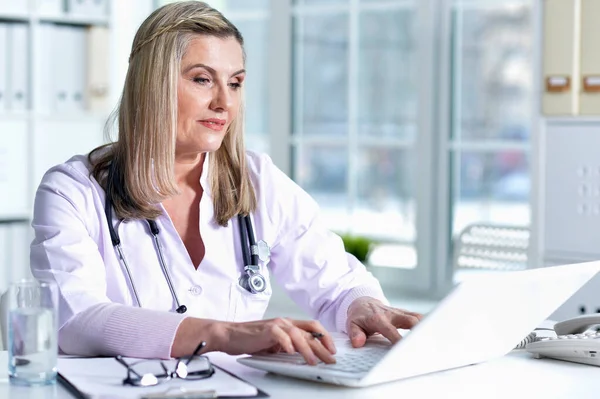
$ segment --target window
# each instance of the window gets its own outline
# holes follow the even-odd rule
[[[415,242],[416,238],[415,165],[415,147],[418,134],[417,117],[418,103],[416,81],[419,77],[416,58],[417,8],[416,1],[341,1],[313,2],[305,0],[296,2],[293,11],[293,125],[294,177],[320,204],[327,223],[336,232],[364,235],[383,243],[370,260],[371,264],[411,269],[416,267]],[[388,252],[397,256],[385,256]]]
[[[506,2],[488,1],[454,1],[452,8],[452,120],[448,150],[451,154],[452,220],[452,230],[456,235],[467,225],[474,222],[490,222],[528,226],[530,221],[529,197],[530,187],[529,142],[532,119],[533,88],[532,63],[533,37],[532,26],[532,0]]]
[[[428,211],[433,194],[431,185],[433,152],[431,120],[423,117],[435,112],[429,98],[423,95],[432,89],[433,71],[433,21],[436,10],[421,0],[339,0],[324,2],[294,1],[291,9],[292,21],[293,85],[291,125],[292,175],[320,204],[326,223],[336,232],[367,236],[376,242],[367,263],[387,290],[430,291],[432,274],[432,250],[423,247],[424,243],[432,244],[432,213]]]
[[[293,64],[292,129],[293,177],[317,199],[332,230],[369,236],[380,242],[368,261],[384,285],[391,279],[396,288],[406,285],[440,293],[452,282],[452,237],[473,222],[493,222],[525,226],[529,225],[529,142],[533,108],[533,69],[532,50],[534,43],[532,0],[499,1],[495,0],[338,0],[322,1],[292,0]]]

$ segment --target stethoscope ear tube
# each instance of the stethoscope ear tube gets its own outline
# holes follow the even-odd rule
[[[187,312],[187,307],[179,302],[179,300],[175,290],[174,289],[171,278],[165,263],[162,248],[158,235],[160,231],[155,221],[150,219],[146,219],[150,228],[159,257],[159,262],[164,275],[168,286],[172,296],[175,301],[177,307],[176,312],[181,314]]]
[[[241,246],[244,265],[252,265],[248,247],[245,245],[248,241],[247,232],[247,227],[245,221],[245,217],[239,213],[238,217],[240,232]]]
[[[248,240],[250,247],[250,258],[251,262],[250,264],[254,265],[258,265],[258,250],[249,214],[248,216],[244,217],[245,225],[248,235]]]
[[[112,203],[110,196],[112,193],[112,180],[114,177],[114,163],[110,165],[107,179],[105,195],[105,212],[112,244],[116,249],[120,260],[125,269],[134,296],[138,306],[142,307],[139,295],[135,286],[130,269],[122,249],[120,238],[112,223]],[[159,230],[155,220],[147,220],[153,237],[158,254],[159,262],[172,296],[175,301],[177,307],[176,312],[181,314],[187,312],[187,307],[179,302],[166,266],[162,252],[162,248],[158,239]]]

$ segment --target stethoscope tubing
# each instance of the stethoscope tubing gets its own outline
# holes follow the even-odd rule
[[[244,276],[248,278],[253,276],[265,281],[264,277],[258,271],[258,248],[256,243],[251,220],[249,215],[238,215],[238,219],[240,223],[240,232],[242,252],[244,263]],[[135,286],[131,271],[122,247],[120,238],[112,223],[112,204],[107,194],[105,202],[105,212],[109,229],[109,232],[113,246],[116,250],[127,275],[136,302],[139,307],[142,307],[139,294]],[[158,237],[160,232],[156,221],[148,219],[147,220],[157,253],[160,266],[168,286],[170,293],[176,304],[176,313],[186,313],[187,307],[180,302],[177,294],[174,288],[171,277],[165,262],[162,246]],[[262,291],[254,291],[249,291],[255,293]],[[244,243],[250,243],[249,247]],[[247,270],[250,265],[251,270]]]
[[[155,221],[153,220],[147,220],[150,227],[153,238],[158,254],[159,262],[163,273],[167,282],[170,292],[176,303],[178,313],[184,313],[186,309],[184,310],[185,306],[180,303],[177,295],[174,289],[171,278],[165,263],[162,248],[158,235],[160,231]]]

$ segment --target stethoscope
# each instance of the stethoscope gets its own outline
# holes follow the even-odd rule
[[[260,272],[259,259],[264,262],[268,262],[270,255],[270,250],[266,242],[262,240],[256,243],[254,235],[252,223],[249,215],[243,216],[238,214],[238,218],[240,225],[240,233],[241,243],[244,265],[244,271],[239,279],[239,283],[241,287],[254,294],[262,293],[266,289],[267,285],[265,277]],[[105,202],[105,213],[113,246],[116,250],[120,261],[125,269],[136,301],[139,307],[142,307],[128,264],[123,251],[120,238],[112,223],[112,204],[107,194]],[[158,237],[160,230],[154,220],[146,219],[152,234],[160,266],[172,296],[176,304],[176,312],[181,314],[187,312],[187,307],[181,304],[173,286],[172,281],[165,262],[162,247]],[[244,244],[248,242],[249,246]]]

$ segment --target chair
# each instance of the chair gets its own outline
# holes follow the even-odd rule
[[[483,269],[503,271],[528,269],[528,251],[530,235],[530,229],[525,227],[479,223],[467,225],[453,241],[453,263],[454,269]]]

